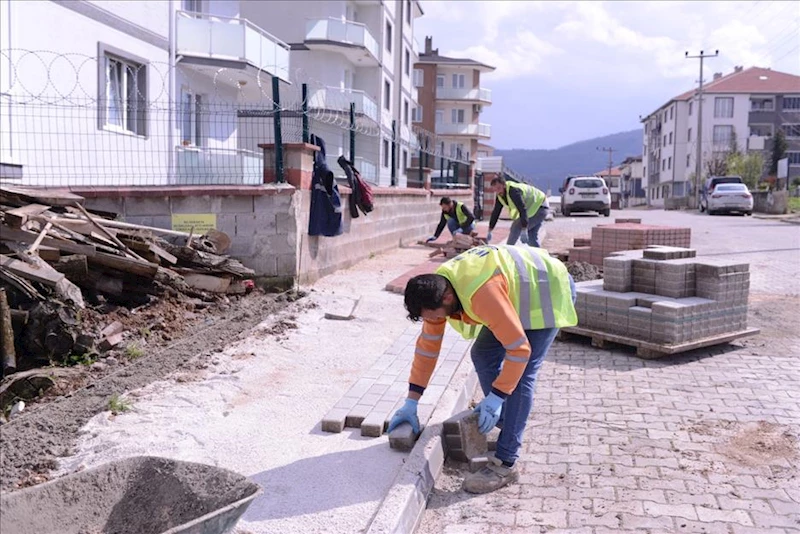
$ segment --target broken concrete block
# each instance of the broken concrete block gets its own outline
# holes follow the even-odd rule
[[[407,451],[412,449],[419,435],[413,432],[412,426],[408,423],[403,423],[389,433],[389,444],[392,449]]]
[[[478,428],[478,414],[470,412],[467,416],[462,418],[459,425],[461,440],[461,447],[467,458],[473,458],[481,456],[485,456],[488,450],[486,435],[481,433]]]
[[[122,323],[118,321],[114,321],[103,329],[100,333],[98,337],[102,339],[103,338],[110,337],[114,335],[122,332],[124,328]]]

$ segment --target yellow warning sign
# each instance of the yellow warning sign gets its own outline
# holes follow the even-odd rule
[[[191,232],[193,227],[193,234],[197,236],[205,234],[209,230],[216,229],[216,214],[172,214],[172,231]]]

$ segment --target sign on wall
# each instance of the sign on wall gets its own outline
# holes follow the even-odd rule
[[[216,229],[216,214],[173,214],[171,223],[173,231],[189,232],[192,231],[194,235],[201,235],[210,230]]]

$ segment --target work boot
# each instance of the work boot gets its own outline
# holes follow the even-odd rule
[[[488,464],[477,472],[469,474],[465,479],[462,485],[462,489],[467,492],[477,494],[488,493],[494,491],[518,480],[518,471],[516,466],[508,467],[504,465],[501,460],[497,459],[494,455],[490,455]]]

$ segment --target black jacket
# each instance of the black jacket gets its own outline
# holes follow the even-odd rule
[[[326,153],[324,141],[315,135],[311,135],[310,143],[321,148],[315,153],[311,189],[311,197],[308,234],[314,236],[319,235],[332,237],[343,233],[343,223],[341,199],[333,173],[327,166],[325,158]]]

